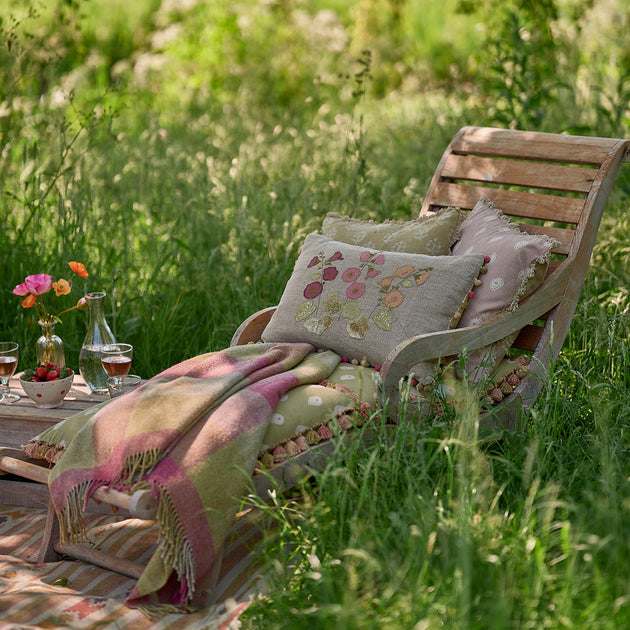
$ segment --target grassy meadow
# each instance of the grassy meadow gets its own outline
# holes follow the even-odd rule
[[[417,0],[245,0],[241,2],[178,0],[68,0],[0,2],[0,338],[20,342],[22,369],[34,363],[38,325],[11,290],[30,273],[64,277],[70,259],[84,262],[91,276],[75,282],[67,307],[87,291],[106,290],[108,320],[117,339],[134,344],[134,372],[147,377],[187,357],[227,346],[235,329],[246,316],[278,301],[305,235],[317,229],[328,211],[375,219],[414,217],[445,145],[462,125],[473,124],[618,137],[630,137],[630,10],[623,0],[483,0]],[[474,399],[455,421],[413,425],[403,420],[393,442],[381,435],[367,454],[343,443],[327,468],[291,502],[268,509],[280,535],[270,538],[265,551],[270,595],[254,603],[242,618],[243,628],[397,629],[630,628],[630,167],[626,164],[619,175],[602,222],[590,270],[569,336],[531,417],[527,433],[484,444],[476,433]],[[65,341],[67,363],[75,368],[87,323],[86,313],[71,312],[55,330]]]

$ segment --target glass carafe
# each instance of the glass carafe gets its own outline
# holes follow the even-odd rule
[[[107,375],[101,364],[100,357],[100,347],[115,342],[114,336],[105,318],[104,305],[106,296],[106,292],[96,292],[85,295],[89,311],[89,322],[87,332],[81,350],[79,358],[79,367],[81,375],[92,392],[100,394],[108,392],[106,383]]]

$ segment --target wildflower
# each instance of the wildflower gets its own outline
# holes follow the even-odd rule
[[[34,274],[26,277],[22,284],[15,286],[13,293],[24,298],[20,305],[24,308],[30,308],[35,307],[40,321],[49,323],[60,322],[60,315],[75,309],[84,311],[87,307],[87,302],[82,298],[74,306],[60,312],[56,311],[58,297],[70,294],[72,287],[72,281],[61,278],[55,282],[50,274]],[[72,261],[69,266],[73,273],[87,279],[88,273],[83,263]],[[46,306],[43,296],[53,289],[55,295],[50,306]]]

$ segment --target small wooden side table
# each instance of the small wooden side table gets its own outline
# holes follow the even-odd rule
[[[0,404],[0,446],[19,448],[46,429],[64,419],[89,407],[109,399],[109,394],[99,395],[93,394],[80,375],[76,374],[70,391],[64,400],[62,406],[51,409],[39,409],[35,404],[24,392],[19,382],[19,373],[10,379],[10,389],[21,396],[20,400],[14,403]]]
[[[49,427],[66,418],[87,408],[109,399],[109,394],[99,395],[92,393],[80,375],[76,374],[70,391],[64,400],[63,405],[52,409],[40,409],[24,392],[19,382],[19,373],[10,379],[10,389],[22,397],[14,403],[0,403],[0,447],[9,447],[18,449]],[[23,480],[10,475],[0,475],[0,504],[46,508],[48,504],[48,488],[44,485]],[[106,505],[108,514],[112,511]]]

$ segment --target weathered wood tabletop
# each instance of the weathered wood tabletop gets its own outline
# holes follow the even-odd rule
[[[64,400],[62,406],[51,409],[40,409],[24,392],[19,382],[19,373],[10,379],[11,390],[22,397],[14,403],[0,403],[0,447],[9,447],[18,449],[50,426],[84,409],[109,399],[109,394],[99,395],[93,394],[79,374],[75,375],[72,388]],[[0,475],[0,504],[17,506],[46,508],[48,503],[48,491],[47,486],[9,475]],[[111,512],[110,508],[106,505],[106,512]],[[102,511],[99,509],[92,509],[89,511]]]
[[[35,404],[24,392],[19,382],[19,373],[10,379],[10,389],[21,396],[20,400],[13,403],[0,403],[0,446],[4,446],[18,448],[49,427],[66,418],[84,409],[109,399],[109,394],[97,395],[92,393],[80,375],[76,374],[70,391],[64,400],[62,406],[51,409],[40,409]]]

